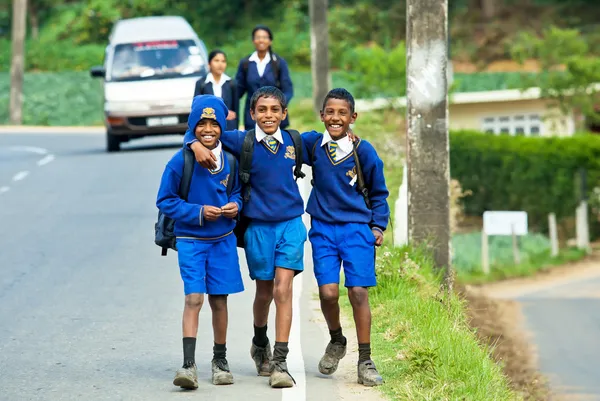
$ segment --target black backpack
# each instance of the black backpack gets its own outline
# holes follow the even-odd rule
[[[246,132],[244,139],[240,156],[239,175],[242,187],[242,198],[244,203],[248,202],[251,196],[250,173],[254,148],[256,141],[255,130],[253,129]],[[295,154],[295,162],[294,175],[295,179],[304,178],[305,174],[302,172],[303,158],[303,148],[301,136],[297,130],[282,130],[282,132],[288,132],[292,139],[294,144]],[[239,220],[234,230],[237,240],[237,247],[244,248],[244,235],[250,222],[250,219],[242,215]]]
[[[161,255],[166,257],[168,249],[172,249],[177,252],[176,242],[176,238],[174,234],[174,229],[175,221],[164,215],[159,209],[157,222],[155,224],[155,244],[162,248]],[[187,201],[188,196],[195,163],[195,158],[193,152],[186,147],[183,151],[184,159],[184,166],[179,190],[179,194],[182,199]],[[230,179],[228,179],[226,192],[229,197],[233,188],[233,184],[234,180],[231,174],[235,171],[236,165],[236,160],[234,156],[228,152],[224,152],[227,161],[230,167]]]
[[[271,61],[270,63],[273,70],[274,75],[276,79],[276,87],[281,89],[280,74],[280,62],[278,57],[275,53],[271,53]],[[247,75],[250,59],[249,61],[250,55],[242,60],[242,66],[244,73],[245,78]]]
[[[355,140],[353,143],[353,156],[355,161],[357,178],[356,187],[358,191],[363,197],[366,205],[368,209],[372,209],[371,201],[369,197],[369,192],[366,186],[363,173],[357,149],[358,144]],[[316,141],[313,147],[311,157],[311,163],[313,171],[313,178],[310,184],[314,186],[314,159],[317,143],[320,141]]]

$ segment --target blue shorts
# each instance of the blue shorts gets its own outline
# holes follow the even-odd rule
[[[375,259],[375,237],[367,224],[353,223],[332,224],[312,218],[312,225],[309,235],[312,246],[314,269],[315,276],[319,287],[328,284],[339,284],[341,266],[343,265],[346,287],[370,287],[376,285]]]
[[[267,281],[274,280],[276,267],[294,270],[298,273],[304,271],[304,247],[307,237],[307,231],[301,216],[284,222],[273,222],[251,221],[244,236],[245,250],[250,276],[254,280],[263,280]]]
[[[191,239],[177,239],[178,257],[181,277],[184,283],[184,289],[185,295],[196,293],[215,295],[225,295],[242,292],[244,288],[239,263],[235,235],[231,234],[216,241],[206,241]]]

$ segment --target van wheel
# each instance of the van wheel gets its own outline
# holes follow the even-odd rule
[[[107,131],[106,138],[106,144],[107,152],[118,152],[120,149],[120,140],[121,139],[116,136],[111,134],[110,131]]]

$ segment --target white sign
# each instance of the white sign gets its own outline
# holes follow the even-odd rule
[[[483,215],[483,228],[486,235],[512,235],[513,231],[517,235],[522,236],[528,233],[527,213],[522,211],[486,211]]]

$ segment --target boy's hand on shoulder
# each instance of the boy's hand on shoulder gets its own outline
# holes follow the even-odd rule
[[[231,218],[231,219],[235,218],[238,213],[238,207],[237,203],[233,202],[230,202],[221,208],[222,212],[222,215],[227,218]]]
[[[373,228],[372,231],[373,235],[374,235],[376,240],[375,242],[375,246],[381,246],[383,243],[384,238],[384,234],[379,229]]]
[[[200,142],[197,141],[189,145],[195,156],[196,161],[203,167],[209,169],[216,169],[217,165],[216,163],[217,159],[213,152],[202,145]]]
[[[221,209],[213,206],[204,206],[203,210],[204,218],[208,221],[216,221],[222,214]]]
[[[360,138],[353,132],[352,128],[348,128],[347,134],[351,142],[355,142]]]

